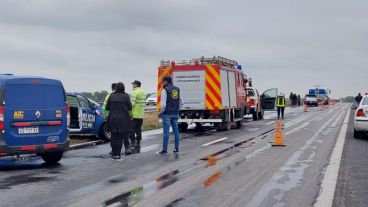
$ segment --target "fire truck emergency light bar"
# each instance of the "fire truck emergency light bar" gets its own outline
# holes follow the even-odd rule
[[[189,60],[177,60],[169,61],[161,60],[160,65],[163,66],[170,66],[171,64],[178,65],[194,65],[203,64],[201,65],[208,64],[217,64],[225,66],[235,67],[238,66],[238,62],[233,60],[228,59],[220,56],[215,56],[212,58],[206,58],[202,56],[201,58]]]

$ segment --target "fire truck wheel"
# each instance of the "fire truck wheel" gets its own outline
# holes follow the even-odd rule
[[[179,126],[179,130],[180,132],[184,132],[187,131],[188,127],[188,124],[186,123],[180,123]]]

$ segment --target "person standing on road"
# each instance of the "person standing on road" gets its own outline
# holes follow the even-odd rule
[[[297,107],[297,98],[298,100],[297,95],[295,92],[293,95],[293,104],[294,102],[293,106],[296,107]]]
[[[280,119],[280,114],[283,120],[284,118],[284,113],[286,105],[285,104],[285,98],[284,94],[280,93],[281,94],[277,97],[276,102],[277,111],[278,119]]]
[[[357,105],[359,105],[363,97],[362,96],[360,92],[355,98],[355,100],[357,103]]]
[[[289,97],[291,108],[294,104],[293,101],[293,97],[294,97],[292,92],[291,92]]]
[[[106,120],[108,116],[108,111],[106,109],[106,105],[109,98],[111,94],[115,92],[116,88],[117,83],[116,85],[116,83],[112,83],[111,88],[112,92],[108,94],[105,98],[103,105],[103,111],[105,119]]]
[[[140,153],[141,144],[142,136],[142,128],[145,110],[145,107],[146,95],[142,89],[141,88],[141,82],[137,80],[136,80],[132,83],[133,85],[133,91],[131,96],[132,110],[132,131],[130,136],[131,144],[132,149],[134,149],[135,153]]]
[[[175,139],[175,146],[174,153],[179,153],[179,132],[178,128],[179,110],[182,107],[183,103],[181,98],[180,89],[172,84],[172,78],[168,76],[163,78],[163,86],[164,88],[161,93],[161,102],[160,115],[162,119],[163,125],[163,146],[161,151],[155,154],[167,154],[168,150],[169,135],[170,125],[172,127]]]
[[[302,106],[301,105],[301,96],[299,94],[297,97],[298,107]]]
[[[125,155],[130,155],[129,140],[129,134],[131,130],[131,117],[129,113],[132,109],[132,107],[129,95],[125,93],[125,87],[123,83],[119,82],[116,86],[116,91],[110,95],[106,105],[106,109],[109,113],[107,120],[107,125],[108,129],[111,133],[111,139],[112,155],[114,160],[121,161],[121,151],[123,142],[124,140],[125,151]]]

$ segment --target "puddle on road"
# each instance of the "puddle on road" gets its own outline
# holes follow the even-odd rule
[[[173,184],[178,181],[178,174],[180,173],[179,169],[174,171],[170,172],[156,179],[156,180],[146,184],[145,185],[134,188],[128,192],[119,195],[113,198],[106,201],[101,205],[106,206],[117,206],[115,205],[124,206],[132,206],[137,204],[141,201],[147,198],[158,191],[163,189]]]
[[[7,177],[7,178],[0,181],[0,190],[5,190],[12,189],[12,187],[26,184],[39,182],[44,181],[53,180],[57,177],[53,176],[40,176],[33,174],[29,174],[27,175],[20,175]]]
[[[271,178],[266,182],[252,199],[248,203],[249,206],[253,207],[262,205],[268,198],[274,199],[274,206],[286,206],[283,200],[287,192],[299,186],[301,186],[304,181],[305,171],[312,165],[308,163],[312,163],[315,159],[318,142],[320,140],[325,136],[323,132],[330,132],[332,128],[328,126],[334,126],[336,118],[340,121],[341,115],[336,114],[321,126],[317,132],[309,139],[305,143],[304,145],[291,155],[283,166],[279,168],[279,170],[273,174]]]
[[[241,148],[248,148],[254,146],[256,143],[256,137],[252,138],[237,144],[230,148],[214,154],[203,158],[199,160],[191,167],[185,170],[176,170],[168,173],[158,178],[153,181],[141,186],[134,188],[128,192],[123,193],[111,199],[107,200],[102,203],[102,206],[133,206],[144,200],[148,198],[159,191],[168,187],[172,185],[178,181],[191,176],[207,168],[216,166],[219,160],[232,156],[232,155],[241,151]],[[272,146],[267,144],[267,146],[259,149],[245,157],[229,165],[222,170],[215,173],[206,179],[203,183],[204,190],[210,187],[220,180],[224,175],[226,173],[234,169],[238,166],[243,163],[248,159],[252,158],[266,150]],[[179,202],[181,202],[184,198],[179,198],[166,206],[175,206]],[[274,130],[269,130],[271,131],[261,134],[264,135]],[[238,146],[237,150],[233,150]]]

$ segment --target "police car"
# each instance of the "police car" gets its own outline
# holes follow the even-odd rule
[[[69,108],[67,105],[65,92],[62,83],[57,80],[35,77],[15,76],[11,74],[0,75],[0,157],[5,156],[17,156],[25,154],[36,154],[41,156],[46,163],[55,163],[59,162],[63,155],[64,151],[68,148],[70,143],[67,126],[68,126]]]
[[[365,95],[360,102],[358,107],[355,112],[354,123],[354,137],[359,138],[363,133],[367,133],[368,131],[368,95]]]
[[[70,109],[70,127],[69,132],[71,136],[96,136],[101,139],[109,141],[111,137],[109,133],[105,129],[106,127],[103,110],[101,105],[83,95],[79,93],[67,93],[67,101],[69,105]]]

